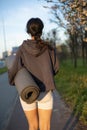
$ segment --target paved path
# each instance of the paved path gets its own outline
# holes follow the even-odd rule
[[[51,130],[76,130],[76,125],[75,123],[70,125],[71,122],[70,121],[68,125],[68,122],[67,122],[71,114],[70,110],[66,107],[65,108],[65,104],[62,102],[60,97],[58,93],[56,92],[58,91],[54,91],[54,107],[52,116],[51,125]],[[19,101],[19,98],[18,98],[13,112],[10,122],[9,122],[7,130],[28,130],[28,126],[27,121],[24,114]]]
[[[5,130],[6,126],[7,127],[9,120],[11,116],[10,112],[11,114],[13,110],[13,106],[14,107],[16,102],[15,101],[15,100],[17,96],[17,92],[15,88],[10,86],[8,83],[8,78],[7,73],[3,73],[5,74],[0,75],[0,130]]]
[[[20,103],[17,92],[15,88],[16,87],[13,87],[9,86],[8,82],[7,73],[6,73],[1,76],[0,77],[0,130],[28,130],[28,126],[27,121],[21,106]],[[78,122],[78,119],[74,118],[74,117],[70,110],[69,109],[61,99],[61,98],[57,91],[55,91],[53,92],[54,98],[54,103],[52,116],[51,125],[51,130],[87,130],[85,129],[81,129],[77,127],[78,125],[77,126]]]

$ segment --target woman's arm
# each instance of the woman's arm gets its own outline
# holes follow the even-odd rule
[[[50,54],[52,62],[54,75],[56,75],[56,74],[59,70],[59,63],[57,54],[55,49],[51,50],[51,53]]]

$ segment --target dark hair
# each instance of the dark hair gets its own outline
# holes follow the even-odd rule
[[[41,38],[40,37],[42,34],[42,32],[44,25],[41,19],[39,18],[32,18],[27,22],[26,29],[27,33],[30,34],[32,34],[30,35],[35,37],[35,39]]]
[[[42,33],[42,32],[44,25],[41,19],[39,18],[32,18],[29,20],[28,21],[26,25],[26,30],[29,35],[30,33],[32,37],[33,35],[38,44],[37,43],[37,47],[42,48],[43,46],[47,46],[48,42],[43,41],[40,37],[41,37]]]

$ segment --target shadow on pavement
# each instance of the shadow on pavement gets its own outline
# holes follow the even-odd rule
[[[74,112],[72,112],[68,120],[67,120],[65,125],[63,129],[61,130],[74,130],[79,121],[80,114],[79,116],[78,114],[75,118]],[[80,129],[75,129],[78,130]]]

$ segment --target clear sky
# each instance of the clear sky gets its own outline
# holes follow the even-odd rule
[[[28,20],[29,19],[33,17],[40,17],[43,21],[45,26],[44,27],[44,31],[46,31],[50,30],[55,27],[57,26],[52,23],[50,23],[49,19],[52,17],[49,10],[44,8],[43,9],[43,5],[46,5],[46,2],[43,3],[43,1],[35,0],[0,0],[0,57],[3,51],[5,51],[5,40],[6,42],[6,48],[7,50],[11,50],[13,46],[19,46],[22,42],[23,40],[28,38],[28,36],[26,32],[26,24]],[[3,30],[3,26],[4,24],[4,30],[5,34],[4,36]],[[5,35],[5,39],[4,37]]]

